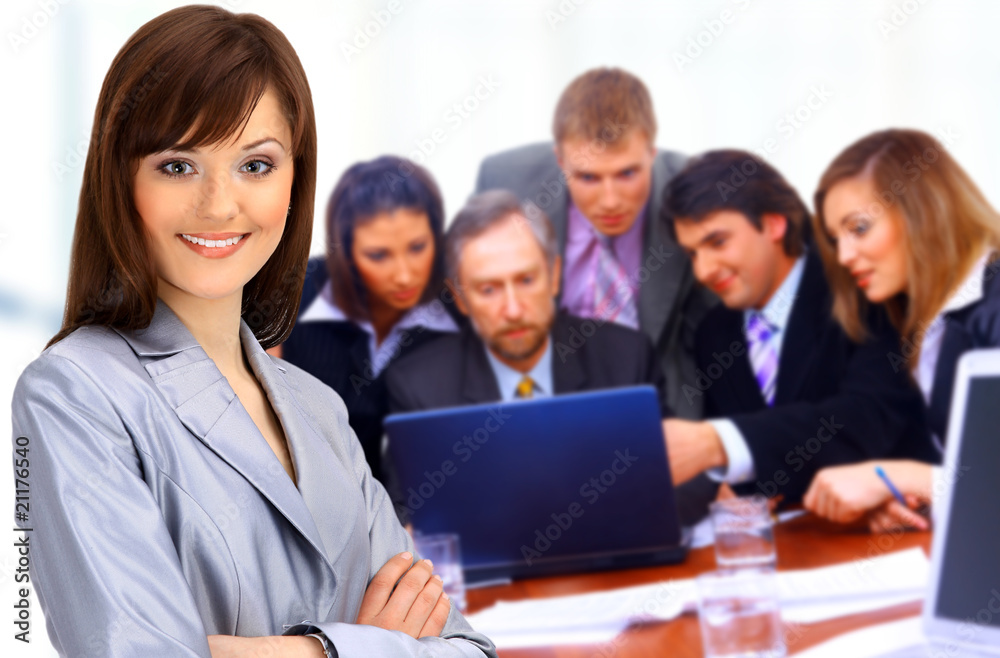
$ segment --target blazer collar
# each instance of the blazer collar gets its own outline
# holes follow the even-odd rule
[[[778,371],[775,398],[776,405],[797,399],[803,380],[817,358],[816,342],[822,334],[824,325],[830,321],[831,303],[822,264],[814,249],[807,247],[805,267],[799,286],[793,297],[792,307],[785,330],[785,334]]]
[[[326,454],[325,450],[314,451],[310,444],[316,440],[314,429],[307,423],[287,380],[285,368],[279,365],[264,351],[246,322],[241,320],[240,335],[242,345],[251,369],[263,388],[284,430],[297,471],[300,489],[292,482],[227,380],[180,320],[165,303],[159,300],[150,326],[140,331],[117,331],[134,350],[153,383],[187,429],[258,489],[320,553],[332,570],[328,555],[337,555],[336,546],[325,546],[323,538],[337,537],[337,532],[321,532],[305,500],[318,474],[312,472],[312,461],[295,454],[297,444],[313,454]]]
[[[502,399],[498,384],[485,352],[486,346],[471,326],[463,330],[462,352],[463,356],[463,382],[462,391],[464,399],[470,404],[495,402]]]

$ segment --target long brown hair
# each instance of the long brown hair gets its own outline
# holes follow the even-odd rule
[[[852,338],[859,340],[867,334],[863,319],[866,300],[849,273],[838,261],[836,245],[827,231],[823,206],[829,190],[844,179],[868,178],[873,182],[881,212],[895,207],[904,224],[902,228],[907,241],[907,282],[905,291],[885,303],[890,319],[904,340],[911,342],[918,354],[923,332],[971,270],[985,248],[1000,248],[1000,217],[965,171],[931,135],[915,130],[891,129],[871,134],[854,143],[837,156],[822,175],[815,197],[814,225],[818,246],[834,296],[833,314]]]
[[[270,23],[257,15],[237,14],[212,6],[186,6],[165,13],[143,25],[118,52],[106,76],[99,96],[83,178],[72,251],[63,327],[48,345],[54,344],[82,325],[101,325],[130,330],[145,328],[150,324],[156,305],[157,276],[148,249],[145,229],[133,201],[133,176],[141,158],[170,148],[184,150],[221,141],[240,132],[263,94],[270,88],[277,96],[291,128],[294,175],[290,210],[282,238],[273,255],[243,289],[242,316],[265,348],[282,342],[296,318],[311,237],[316,171],[316,130],[311,94],[301,63],[285,36]]]

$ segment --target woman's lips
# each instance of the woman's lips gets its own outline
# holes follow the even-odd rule
[[[182,242],[194,252],[207,258],[223,258],[231,255],[240,249],[247,240],[249,233],[185,233],[179,235]]]

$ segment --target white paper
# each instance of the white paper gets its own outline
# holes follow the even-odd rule
[[[803,652],[795,654],[796,658],[842,658],[846,656],[853,658],[872,658],[911,647],[919,647],[923,636],[920,617],[916,616],[874,626],[844,634]]]
[[[474,628],[490,637],[501,648],[575,643],[571,638],[600,636],[609,639],[633,622],[667,620],[697,609],[697,596],[693,579],[680,579],[608,591],[514,602],[501,601],[490,608],[468,617]],[[810,623],[923,599],[930,563],[921,549],[915,548],[874,558],[814,569],[778,572],[778,583],[782,617],[785,622]],[[579,639],[576,643],[607,641]]]

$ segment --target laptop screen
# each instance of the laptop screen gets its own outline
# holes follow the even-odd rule
[[[945,471],[945,478],[954,481],[947,535],[944,545],[935,604],[935,616],[958,621],[969,621],[983,625],[1000,627],[1000,376],[975,376],[970,379],[957,465],[951,472]]]

